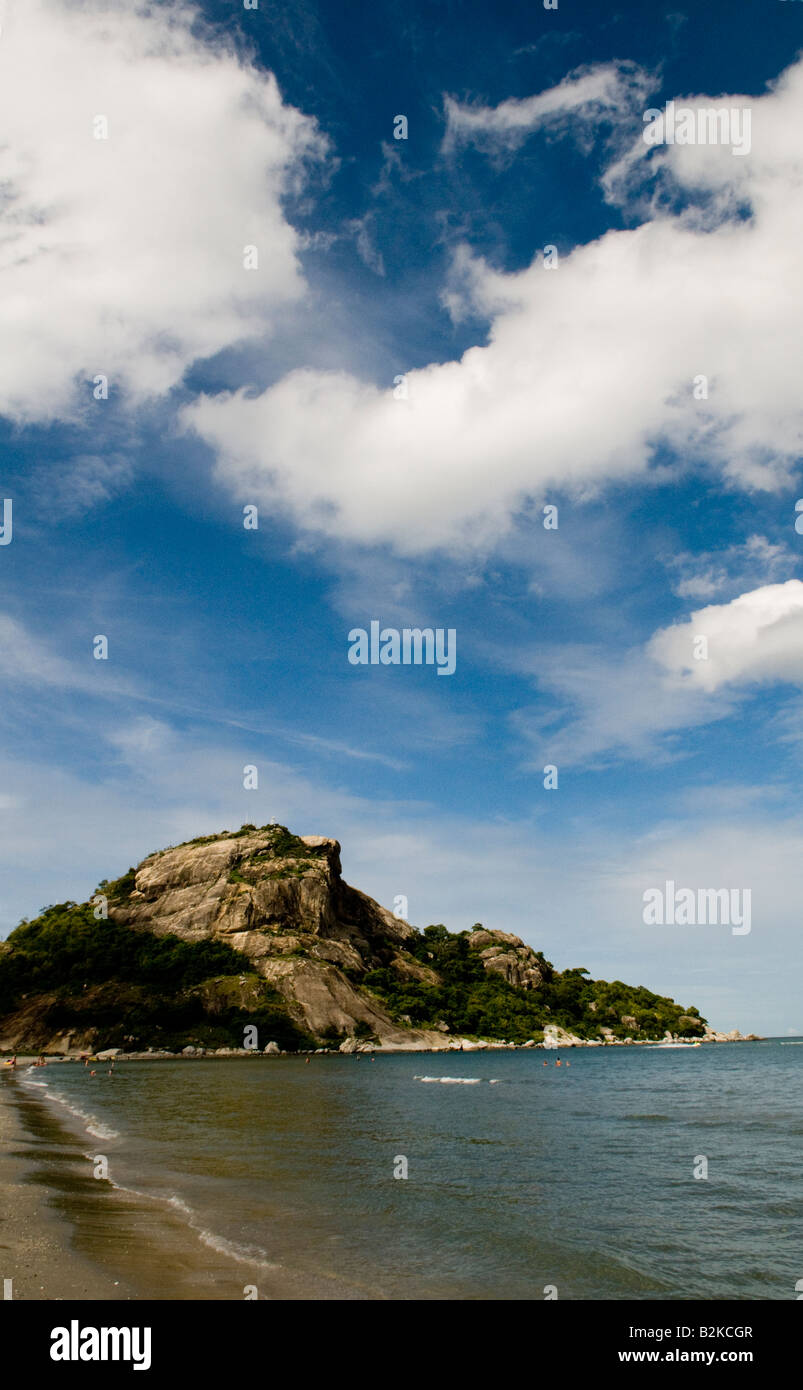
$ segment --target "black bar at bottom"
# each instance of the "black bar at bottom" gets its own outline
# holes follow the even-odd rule
[[[218,1302],[0,1302],[2,1361],[20,1384],[20,1373],[52,1386],[75,1374],[86,1377],[154,1379],[197,1376],[199,1385],[245,1383],[256,1376],[259,1384],[325,1372],[352,1380],[451,1377],[464,1369],[476,1379],[478,1352],[490,1354],[503,1381],[517,1363],[516,1380],[529,1362],[533,1383],[565,1372],[573,1380],[578,1370],[618,1373],[626,1384],[631,1371],[640,1381],[656,1372],[698,1366],[721,1372],[751,1370],[766,1375],[776,1367],[796,1365],[801,1313],[786,1303],[745,1301],[698,1303],[543,1301],[534,1303],[480,1302]]]

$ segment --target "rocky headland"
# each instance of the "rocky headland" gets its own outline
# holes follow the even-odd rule
[[[282,826],[246,826],[153,853],[119,880],[101,883],[88,904],[65,903],[46,909],[34,922],[23,922],[0,948],[0,1050],[69,1054],[102,1050],[138,1055],[232,1055],[305,1050],[437,1050],[516,1046],[635,1044],[661,1040],[732,1041],[741,1034],[716,1034],[697,1013],[640,987],[590,980],[583,968],[561,972],[514,934],[476,927],[455,935],[438,924],[421,932],[342,879],[339,842],[322,836],[295,836]]]

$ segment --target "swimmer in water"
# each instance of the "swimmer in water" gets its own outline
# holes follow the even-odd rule
[[[562,1065],[561,1059],[557,1058],[555,1064],[558,1067]]]

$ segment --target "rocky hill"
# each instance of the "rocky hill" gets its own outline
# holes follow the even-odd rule
[[[342,880],[338,841],[318,836],[297,837],[282,826],[245,826],[154,853],[118,881],[101,883],[90,903],[49,907],[34,922],[23,922],[0,948],[0,1049],[46,1051],[243,1046],[247,1028],[255,1029],[259,1048],[353,1047],[364,1041],[398,1050],[448,1047],[454,1036],[540,1042],[546,1031],[591,1041],[704,1036],[707,1026],[697,1013],[642,988],[589,980],[584,969],[556,972],[550,962],[512,934],[477,927],[455,935],[436,925],[421,932]]]

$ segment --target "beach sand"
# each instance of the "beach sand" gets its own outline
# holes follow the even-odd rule
[[[260,1299],[283,1297],[275,1276],[267,1284],[265,1268],[253,1268],[205,1245],[195,1233],[161,1204],[120,1191],[107,1182],[94,1179],[87,1155],[95,1141],[69,1133],[42,1103],[20,1084],[19,1072],[24,1064],[20,1059],[18,1074],[0,1069],[0,1281],[11,1279],[13,1300],[193,1300],[244,1299],[245,1285],[257,1285]]]
[[[39,1173],[40,1147],[23,1124],[12,1090],[18,1093],[19,1083],[0,1073],[0,1279],[12,1281],[11,1296],[17,1300],[108,1299],[126,1298],[128,1294],[115,1279],[83,1257],[72,1246],[72,1227],[50,1199],[56,1194],[34,1179]]]

